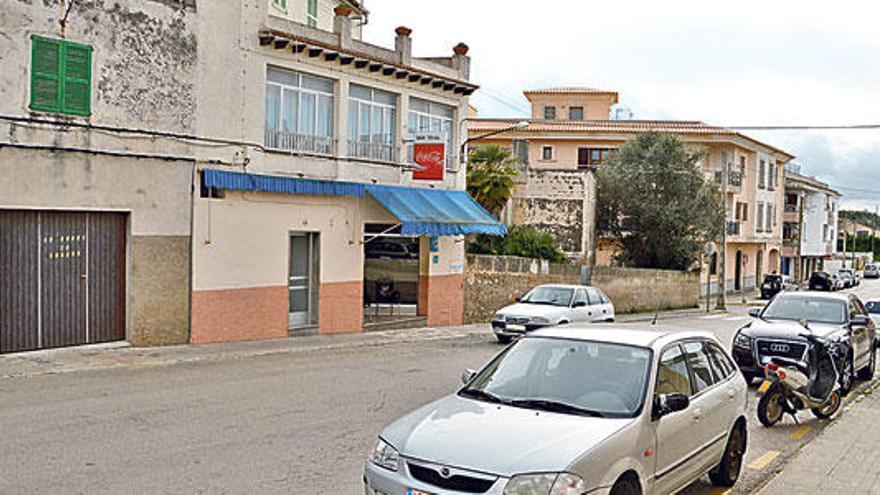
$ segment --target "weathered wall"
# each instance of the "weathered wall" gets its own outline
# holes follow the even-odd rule
[[[566,265],[550,264],[543,261],[524,258],[468,255],[464,281],[465,298],[464,319],[465,323],[486,322],[500,308],[511,303],[536,285],[550,283],[581,284],[581,265]],[[699,277],[697,273],[687,272],[599,266],[592,269],[590,284],[602,289],[613,302],[617,313],[623,313],[695,307],[698,303]]]

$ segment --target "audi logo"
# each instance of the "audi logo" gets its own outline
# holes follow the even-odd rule
[[[442,478],[447,479],[451,477],[451,472],[449,468],[444,466],[440,469],[440,473],[439,473]]]
[[[786,344],[770,344],[769,349],[773,352],[787,352],[790,350],[790,346]]]

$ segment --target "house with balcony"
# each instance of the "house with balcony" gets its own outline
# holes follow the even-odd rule
[[[7,68],[0,78],[0,166],[4,178],[0,190],[0,353],[116,340],[151,345],[275,338],[304,333],[356,332],[389,319],[407,319],[410,324],[448,325],[462,321],[463,235],[474,232],[501,234],[506,230],[468,196],[457,152],[471,93],[469,48],[461,42],[439,57],[414,56],[412,29],[401,26],[388,36],[393,48],[364,43],[360,33],[370,14],[360,1],[322,0],[198,1],[121,0],[114,2],[17,2],[4,8],[0,46]],[[416,150],[428,141],[432,163],[415,163]]]
[[[594,171],[611,152],[639,133],[656,132],[673,134],[682,140],[689,149],[703,152],[702,167],[708,180],[714,181],[724,193],[727,210],[726,291],[753,289],[764,274],[780,270],[782,242],[782,205],[783,200],[782,169],[794,157],[787,152],[742,133],[696,121],[648,120],[625,120],[612,118],[612,106],[618,102],[618,92],[582,87],[563,87],[523,91],[532,108],[528,126],[516,126],[520,119],[473,118],[467,122],[472,146],[493,143],[509,147],[521,163],[522,171],[511,201],[503,216],[509,225],[528,225],[554,234],[561,248],[573,259],[602,264],[613,262],[614,245],[594,238],[596,204]],[[705,268],[715,277],[719,271],[719,260],[713,258]],[[503,131],[482,140],[479,135]],[[726,188],[721,182],[726,174]],[[717,281],[711,285],[717,290]]]
[[[785,200],[783,218],[783,252],[782,273],[790,276],[799,282],[805,282],[813,272],[824,269],[824,262],[831,259],[837,251],[838,219],[841,194],[825,183],[814,178],[797,173],[794,168],[785,168]]]

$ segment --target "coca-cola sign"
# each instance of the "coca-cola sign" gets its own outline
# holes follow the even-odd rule
[[[418,180],[434,180],[443,181],[445,167],[444,167],[446,155],[445,142],[442,134],[432,133],[422,133],[415,136],[413,148],[413,158],[415,167],[413,171],[413,179]]]

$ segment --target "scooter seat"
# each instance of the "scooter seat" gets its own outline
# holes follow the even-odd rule
[[[778,357],[774,356],[769,361],[779,366],[789,366],[794,367],[803,373],[809,375],[807,364],[802,361],[795,359],[782,357]]]

